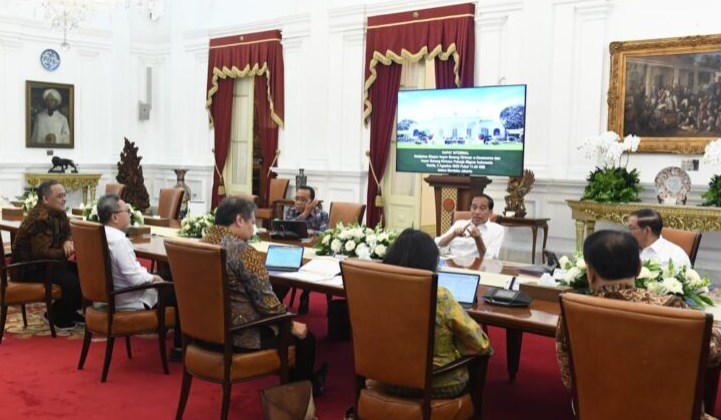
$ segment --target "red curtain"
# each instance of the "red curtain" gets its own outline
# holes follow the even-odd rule
[[[474,24],[475,4],[470,3],[458,5],[369,17],[367,26],[364,106],[364,118],[371,122],[370,152],[370,171],[375,173],[379,178],[383,176],[388,156],[400,82],[400,66],[406,60],[416,61],[428,57],[436,58],[437,87],[460,87],[473,86],[474,80],[475,41]],[[379,188],[371,174],[367,192],[367,225],[374,226],[383,219],[383,206],[375,207],[375,199],[379,192]]]
[[[262,148],[263,164],[262,162],[260,176],[265,178],[260,184],[267,187],[261,193],[261,200],[265,205],[270,206],[268,202],[269,186],[269,169],[272,165],[277,167],[276,153],[278,146],[278,126],[273,122],[269,102],[265,100],[266,84],[257,82],[261,79],[257,79],[254,88],[254,102],[258,115],[258,132]]]
[[[277,148],[278,127],[283,127],[284,109],[284,70],[280,30],[211,39],[208,66],[207,99],[206,105],[210,118],[211,126],[215,126],[215,171],[212,194],[212,206],[216,207],[222,197],[218,188],[224,184],[221,176],[227,157],[230,139],[230,124],[232,116],[232,95],[234,79],[245,77],[256,77],[256,103],[261,121],[269,121],[264,129],[259,130],[263,144],[264,167],[272,162]],[[261,190],[261,195],[265,196],[267,192]]]

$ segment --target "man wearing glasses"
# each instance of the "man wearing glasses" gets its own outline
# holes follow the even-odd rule
[[[308,186],[301,186],[296,190],[295,202],[294,206],[287,208],[284,214],[284,220],[304,220],[307,222],[309,231],[316,233],[321,233],[328,228],[328,222],[329,218],[328,213],[322,210],[320,201],[315,198],[315,192],[313,188]]]
[[[628,226],[630,233],[637,241],[641,250],[641,260],[645,261],[652,259],[659,261],[663,265],[667,264],[669,260],[673,261],[675,267],[687,266],[691,267],[690,259],[684,250],[677,245],[665,239],[661,234],[663,227],[663,222],[660,214],[654,210],[650,209],[641,209],[631,213],[628,219]]]
[[[168,270],[163,270],[162,276],[150,273],[138,261],[132,244],[126,236],[126,232],[131,225],[131,216],[129,206],[115,194],[106,194],[98,200],[97,209],[99,221],[104,225],[111,263],[111,272],[115,290],[152,283],[161,283],[172,278]],[[154,308],[158,302],[158,289],[149,288],[126,293],[116,294],[115,299],[115,306],[117,310],[137,310]],[[179,361],[182,353],[181,335],[177,315],[174,336],[174,344],[170,356],[171,361]],[[171,306],[175,306],[175,294],[168,291],[166,302]]]
[[[70,230],[69,220],[66,214],[66,192],[64,186],[56,180],[46,180],[37,187],[38,202],[21,224],[12,246],[12,254],[13,262],[24,262],[48,259],[62,261],[61,265],[52,268],[52,282],[62,287],[62,297],[53,303],[53,323],[58,330],[69,330],[75,328],[77,323],[84,323],[84,318],[76,312],[81,306],[82,297],[75,263],[67,260],[75,252]],[[45,268],[26,268],[18,273],[18,281],[38,281],[45,277]]]
[[[302,186],[297,188],[294,206],[287,208],[284,214],[284,220],[306,220],[309,232],[317,234],[321,233],[328,228],[329,217],[328,213],[322,210],[320,201],[315,198],[315,192],[313,188],[308,186]],[[299,315],[308,313],[310,291],[305,289],[300,298],[300,302],[298,311]],[[281,300],[287,292],[287,288],[284,290],[275,290]]]

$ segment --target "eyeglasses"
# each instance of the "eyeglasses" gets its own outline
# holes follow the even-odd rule
[[[116,214],[119,213],[123,213],[128,212],[126,213],[131,214],[131,210],[130,209],[126,209],[124,210],[115,211],[112,213]]]
[[[294,199],[295,201],[300,202],[306,202],[310,200],[310,198],[308,197],[304,197],[296,196]]]

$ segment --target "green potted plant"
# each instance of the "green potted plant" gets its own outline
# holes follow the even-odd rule
[[[621,142],[617,133],[609,131],[588,139],[578,148],[585,150],[587,157],[601,162],[601,165],[589,174],[582,199],[600,202],[631,202],[640,201],[639,194],[643,189],[640,184],[639,175],[637,169],[627,170],[630,153],[635,152],[640,144],[640,138],[634,135],[629,135]],[[626,154],[626,162],[622,164],[624,154]]]
[[[710,206],[721,207],[721,175],[714,175],[709,183],[709,187],[707,191],[700,196],[703,198],[702,206]],[[718,165],[721,161],[721,139],[717,139],[706,146],[703,158],[703,163],[710,165]]]

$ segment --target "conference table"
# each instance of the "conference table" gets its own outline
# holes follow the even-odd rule
[[[481,272],[481,286],[478,291],[478,302],[467,311],[473,319],[482,324],[506,329],[507,359],[507,367],[510,380],[514,380],[519,368],[523,332],[538,334],[549,337],[554,337],[560,311],[558,303],[534,299],[529,307],[521,308],[502,307],[485,303],[482,297],[490,285],[501,286],[511,276],[519,276],[518,268],[524,264],[519,264],[495,260],[483,261],[476,259],[457,262],[449,259],[445,261],[446,269],[453,270]],[[167,256],[164,245],[166,239],[185,241],[197,241],[197,239],[178,237],[177,230],[152,226],[150,240],[133,244],[137,257],[167,263]],[[271,283],[306,289],[328,295],[346,296],[342,283],[339,279],[324,281],[309,281],[274,275],[270,277]],[[20,226],[20,221],[0,220],[0,230],[5,230],[14,234]],[[270,243],[266,234],[260,234],[264,241],[251,243],[258,251],[265,253]],[[303,259],[312,259],[315,255],[314,249],[310,247],[312,243],[299,243],[307,247]],[[296,241],[273,241],[273,243],[300,244]]]
[[[444,269],[452,271],[469,271],[478,272],[481,277],[481,284],[477,293],[477,303],[467,310],[468,314],[480,324],[506,329],[507,367],[510,382],[514,381],[519,370],[523,333],[529,333],[555,338],[561,306],[557,300],[534,299],[528,307],[509,307],[493,305],[485,302],[483,296],[490,287],[503,287],[506,280],[513,276],[522,282],[535,280],[519,274],[519,268],[525,264],[494,260],[483,261],[477,258],[472,260],[459,261],[450,259],[444,260]],[[198,241],[197,239],[179,237],[174,229],[152,227],[153,233],[147,242],[134,243],[135,252],[138,257],[167,263],[167,256],[164,245],[165,240]],[[345,296],[344,286],[338,277],[321,281],[311,281],[276,275],[272,275],[270,279],[272,283],[301,288],[330,295]],[[706,406],[713,410],[716,399],[720,369],[716,368],[708,370],[704,399]],[[10,231],[12,235],[19,228],[20,222],[0,220],[0,230]],[[261,241],[250,244],[260,252],[265,253],[271,242]],[[312,259],[315,255],[314,248],[309,248],[310,244],[303,244],[308,247],[304,255],[304,260]]]

